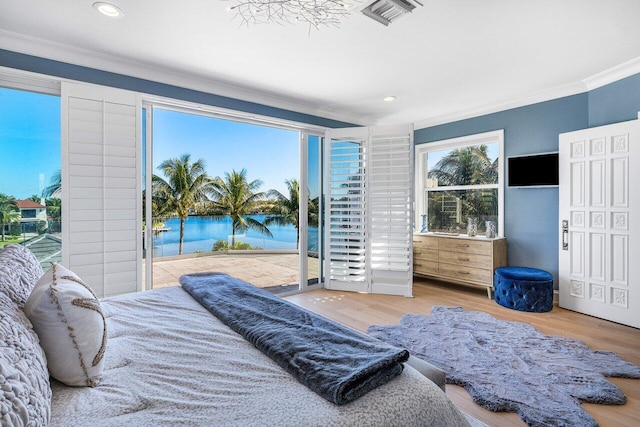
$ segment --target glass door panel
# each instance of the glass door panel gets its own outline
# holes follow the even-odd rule
[[[314,135],[308,135],[306,141],[307,147],[306,172],[308,192],[307,213],[307,223],[306,227],[307,237],[307,254],[306,258],[307,282],[307,286],[311,286],[316,285],[322,282],[322,203],[322,169],[321,165],[322,153],[322,137]]]
[[[231,275],[273,293],[297,291],[300,286],[300,252],[299,235],[306,230],[299,228],[300,149],[300,132],[261,124],[223,119],[201,112],[154,107],[148,137],[153,139],[153,158],[148,155],[147,184],[154,198],[146,198],[152,209],[147,213],[149,236],[146,240],[147,256],[152,256],[153,288],[177,285],[180,275],[194,272],[215,271]],[[180,195],[196,187],[179,185],[185,180],[177,179],[179,171],[192,171],[185,178],[193,178],[197,183],[212,182],[214,185],[202,185],[186,199]],[[192,199],[193,204],[182,206],[181,201]]]
[[[60,133],[61,101],[59,96],[38,93],[20,89],[0,88],[0,147],[2,151],[2,165],[0,169],[0,249],[9,244],[22,244],[32,251],[45,270],[49,268],[52,261],[60,262],[63,242],[62,235],[62,211],[65,207],[61,188],[61,152]]]

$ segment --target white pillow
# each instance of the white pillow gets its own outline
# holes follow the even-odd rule
[[[102,378],[104,354],[106,343],[106,324],[97,298],[88,286],[75,274],[59,264],[52,263],[52,267],[37,282],[25,306],[24,311],[34,327],[46,356],[48,369],[51,376],[61,382],[71,386],[96,386]]]

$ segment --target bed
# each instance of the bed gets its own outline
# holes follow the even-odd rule
[[[213,315],[180,286],[118,296],[99,300],[106,324],[107,338],[100,382],[93,387],[69,387],[48,376],[45,354],[38,345],[38,338],[23,310],[35,281],[43,272],[31,264],[37,262],[25,248],[13,247],[0,251],[0,351],[0,420],[3,425],[100,426],[173,426],[177,425],[266,426],[467,426],[472,420],[460,412],[439,387],[411,366],[406,365],[398,376],[347,404],[337,405],[324,399],[297,380],[249,342]]]

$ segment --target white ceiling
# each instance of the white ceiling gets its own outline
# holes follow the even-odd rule
[[[122,19],[107,19],[92,8],[93,0],[0,0],[0,48],[21,52],[193,88],[359,124],[391,124],[413,122],[419,127],[561,95],[583,92],[603,79],[593,78],[614,68],[621,77],[640,70],[640,0],[422,0],[423,6],[386,27],[358,13],[368,2],[358,3],[353,14],[337,28],[310,29],[303,24],[242,26],[227,9],[235,0],[112,0],[127,14]],[[382,102],[383,96],[396,95],[396,102]]]

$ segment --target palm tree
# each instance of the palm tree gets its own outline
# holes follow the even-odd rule
[[[4,243],[5,239],[5,226],[11,223],[20,221],[21,216],[19,207],[18,207],[17,202],[13,197],[0,193],[0,228],[1,238]]]
[[[50,220],[49,225],[49,233],[57,232],[61,231],[60,227],[61,221],[61,199],[57,198],[50,198],[45,200],[45,204],[47,209],[47,214]]]
[[[487,152],[487,145],[480,145],[457,149],[441,159],[429,173],[429,178],[437,178],[439,186],[467,185],[497,183],[498,174],[498,160],[491,162]]]
[[[243,169],[239,172],[234,170],[230,173],[225,173],[225,178],[217,177],[213,183],[214,190],[213,191],[214,207],[213,216],[216,217],[230,216],[232,221],[232,237],[231,246],[235,246],[235,235],[239,232],[244,232],[250,229],[255,230],[272,238],[272,234],[266,225],[247,215],[255,212],[258,202],[267,195],[263,192],[257,192],[263,182],[258,179],[248,182],[246,170]]]
[[[60,198],[61,190],[61,171],[57,170],[50,179],[50,185],[44,189],[42,193],[42,197],[46,199],[51,198]]]
[[[299,181],[295,179],[287,179],[285,182],[289,195],[288,197],[278,191],[273,189],[268,192],[269,196],[274,198],[275,202],[271,211],[275,216],[270,217],[265,220],[264,224],[268,226],[272,224],[281,225],[293,224],[297,231],[296,246],[297,250],[299,247],[300,226],[299,221],[299,202],[300,198]],[[318,222],[318,210],[315,204],[312,200],[308,200],[308,221],[310,226],[317,226]]]
[[[498,158],[491,162],[486,145],[477,145],[454,150],[441,159],[429,173],[429,178],[436,178],[439,186],[456,186],[490,184],[498,183]],[[434,204],[437,199],[441,202],[447,197],[451,197],[458,200],[462,203],[464,212],[471,216],[476,216],[488,212],[492,212],[497,202],[491,195],[491,191],[484,191],[470,191],[461,193],[457,191],[449,192],[440,195],[434,196]]]
[[[177,216],[180,220],[179,247],[179,254],[182,254],[184,237],[184,223],[187,219],[191,210],[200,202],[209,200],[208,195],[214,191],[213,181],[205,169],[206,163],[202,158],[192,163],[189,154],[184,154],[178,158],[171,158],[161,163],[157,168],[165,175],[166,180],[154,174],[152,178],[153,204],[154,216]]]

